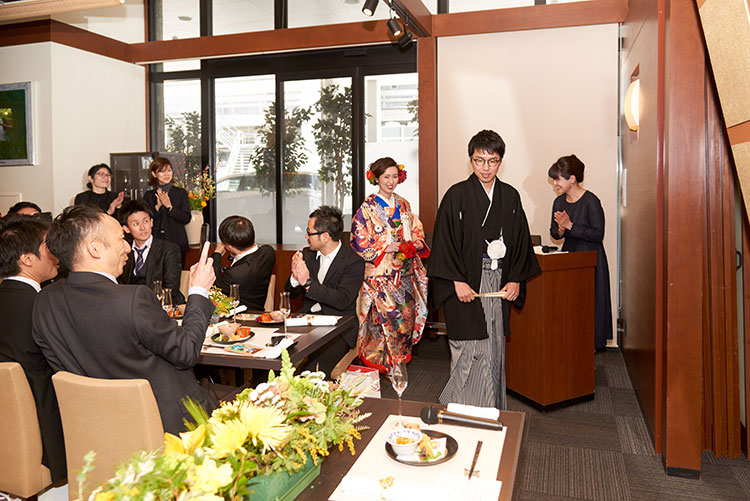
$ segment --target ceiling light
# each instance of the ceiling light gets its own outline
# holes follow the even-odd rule
[[[413,35],[409,31],[405,31],[398,39],[398,43],[399,47],[404,48],[406,48],[412,43],[413,39]]]
[[[365,0],[362,10],[363,13],[368,16],[373,16],[374,13],[378,5],[378,0]]]
[[[387,25],[394,37],[399,37],[402,33],[402,29],[399,23],[396,18],[391,18],[387,23]]]
[[[191,21],[192,19],[192,17],[184,15],[180,16],[178,16],[178,20],[183,21]]]

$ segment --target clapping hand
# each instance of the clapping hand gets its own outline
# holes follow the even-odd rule
[[[554,219],[557,224],[559,229],[560,229],[559,234],[561,235],[564,231],[572,228],[572,223],[566,211],[556,211],[553,215]]]
[[[168,192],[163,191],[161,188],[157,188],[156,193],[157,201],[156,206],[156,210],[159,210],[161,206],[165,206],[168,210],[172,208],[172,204]]]
[[[198,262],[191,266],[189,273],[189,287],[200,287],[209,290],[215,281],[215,276],[213,266],[213,258],[209,257],[210,242],[205,242]]]
[[[310,274],[302,256],[302,253],[298,251],[293,256],[291,266],[291,271],[294,278],[299,284],[304,285],[310,278]]]
[[[124,197],[124,193],[122,190],[117,196],[111,203],[107,211],[108,214],[111,215],[115,212],[115,210],[121,207]]]

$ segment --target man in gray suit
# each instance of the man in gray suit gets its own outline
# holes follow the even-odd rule
[[[190,285],[188,301],[181,327],[167,315],[150,289],[142,285],[118,285],[115,278],[123,271],[130,249],[119,223],[96,207],[84,205],[67,208],[56,218],[47,236],[47,247],[71,271],[69,276],[46,287],[37,297],[33,315],[33,337],[54,371],[63,370],[93,378],[116,379],[144,378],[149,381],[158,405],[165,431],[173,433],[184,431],[183,418],[190,417],[182,403],[185,396],[197,400],[209,412],[217,405],[197,383],[190,369],[198,360],[209,319],[214,307],[208,299],[208,292],[215,278],[207,244],[203,249],[200,260],[190,270]]]

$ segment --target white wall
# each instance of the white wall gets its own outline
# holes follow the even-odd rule
[[[75,11],[53,15],[52,18],[58,21],[95,33],[127,43],[140,43],[145,41],[145,28],[144,19],[145,13],[144,0],[125,0],[124,4],[120,6],[107,7]]]
[[[597,195],[602,202],[607,223],[604,243],[609,263],[613,318],[616,318],[617,292],[617,150],[618,26],[606,25],[536,30],[442,38],[438,38],[438,184],[440,197],[455,182],[465,179],[471,172],[467,150],[468,141],[478,131],[485,128],[496,130],[508,145],[498,176],[520,192],[532,233],[542,235],[543,242],[551,242],[549,231],[552,203],[556,195],[546,172],[557,158],[574,152],[586,165],[584,187]]]
[[[52,142],[51,109],[51,43],[37,43],[28,45],[9,47],[0,47],[0,83],[4,84],[30,81],[32,98],[32,135],[34,154],[34,166],[0,166],[0,193],[20,193],[23,200],[35,201],[44,210],[50,210],[53,204],[52,185]],[[6,214],[9,204],[0,207],[0,213]]]
[[[109,154],[113,152],[145,151],[147,115],[145,73],[145,68],[53,43],[52,54],[52,107],[54,166],[54,213],[58,212],[71,203],[74,195],[85,189],[85,173],[91,165],[103,162],[109,164]]]
[[[0,48],[0,83],[32,81],[32,104],[35,162],[34,166],[0,167],[0,193],[19,192],[23,194],[23,199],[36,202],[45,210],[56,214],[71,203],[75,194],[85,189],[85,173],[91,165],[102,162],[109,163],[109,152],[144,151],[146,144],[146,123],[145,70],[141,67],[54,43],[43,43]],[[0,207],[0,212],[5,213],[8,207]]]

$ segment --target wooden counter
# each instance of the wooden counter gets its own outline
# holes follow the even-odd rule
[[[596,251],[568,253],[536,254],[543,273],[527,281],[527,293],[525,305],[521,310],[513,309],[511,316],[511,335],[506,338],[505,367],[507,387],[510,393],[541,410],[550,410],[557,407],[594,398],[594,353],[594,272],[596,264]]]

